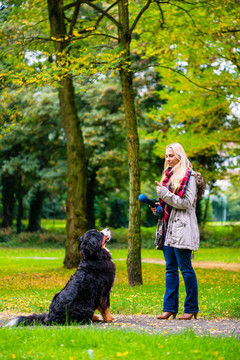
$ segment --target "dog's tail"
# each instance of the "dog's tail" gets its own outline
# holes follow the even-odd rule
[[[46,319],[48,314],[44,313],[42,314],[34,314],[27,316],[19,316],[9,321],[5,326],[10,327],[18,326],[20,324],[27,326],[25,325],[36,325],[45,324]]]

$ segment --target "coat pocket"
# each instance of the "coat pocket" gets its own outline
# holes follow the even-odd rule
[[[176,218],[173,223],[172,230],[172,232],[171,236],[179,241],[183,238],[186,228],[186,223],[183,219],[179,218]]]

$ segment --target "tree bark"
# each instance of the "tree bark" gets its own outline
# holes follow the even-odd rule
[[[88,174],[87,191],[87,212],[88,228],[92,229],[95,228],[95,220],[94,209],[95,191],[94,191],[96,184],[96,174],[97,168],[93,168],[91,174]]]
[[[205,207],[202,219],[201,226],[201,230],[202,232],[205,228],[207,220],[208,211],[210,202],[210,198],[213,185],[213,183],[211,183],[209,187],[209,192],[208,196],[206,200]]]
[[[87,205],[86,201],[87,187],[87,170],[84,143],[76,106],[75,101],[75,93],[73,83],[71,77],[64,77],[60,82],[61,87],[58,89],[61,113],[67,141],[68,184],[67,189],[67,223],[66,227],[67,235],[65,246],[66,253],[65,254],[64,265],[68,268],[79,266],[80,256],[78,249],[78,239],[87,229]],[[48,6],[49,18],[51,29],[51,36],[57,38],[62,38],[67,34],[64,19],[63,0],[47,0]],[[70,44],[66,41],[57,41],[54,43],[56,52],[63,52],[66,46]]]
[[[64,265],[68,268],[79,266],[80,256],[78,249],[78,238],[87,231],[87,204],[86,200],[87,186],[87,171],[85,157],[85,152],[82,132],[80,126],[80,121],[78,117],[74,97],[74,87],[71,79],[67,78],[62,80],[62,88],[59,88],[59,95],[60,105],[67,141],[67,152],[68,174],[67,199],[66,207],[67,209],[67,239],[65,245],[66,253],[64,261]]]
[[[128,256],[127,261],[129,286],[133,286],[142,284],[141,255],[141,239],[140,216],[140,209],[138,203],[138,196],[140,192],[140,178],[139,155],[139,141],[137,127],[137,123],[134,99],[133,82],[133,74],[130,63],[130,49],[131,37],[129,31],[129,22],[128,1],[124,0],[118,1],[119,21],[121,25],[119,29],[119,34],[120,42],[124,49],[124,59],[120,65],[120,73],[125,114],[125,120],[127,132],[128,157],[129,165],[129,220],[128,243]]]
[[[3,219],[1,225],[4,228],[11,227],[12,225],[13,216],[13,212],[15,200],[14,194],[15,192],[15,177],[8,174],[3,174],[2,177],[2,194],[3,214]]]
[[[17,220],[17,233],[21,233],[22,229],[22,221],[24,208],[23,207],[23,197],[22,180],[22,176],[23,175],[19,174],[18,181],[18,188],[17,197],[18,203]]]
[[[41,230],[41,213],[43,202],[44,196],[44,192],[38,189],[36,192],[34,199],[33,198],[30,204],[29,218],[29,222],[28,226],[27,231],[33,232]]]

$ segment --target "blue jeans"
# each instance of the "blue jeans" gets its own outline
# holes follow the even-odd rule
[[[184,313],[194,313],[199,311],[198,304],[198,297],[197,278],[191,263],[191,250],[175,248],[163,245],[163,251],[166,264],[166,290],[164,298],[164,304],[163,311],[173,312],[178,313],[179,297],[179,276],[178,267],[182,274],[184,280],[186,292],[186,297],[184,305]]]

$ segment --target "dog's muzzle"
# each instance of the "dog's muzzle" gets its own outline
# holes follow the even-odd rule
[[[111,237],[111,231],[107,228],[106,228],[101,231],[106,237],[107,235],[107,239],[104,241],[106,242],[110,241]]]

